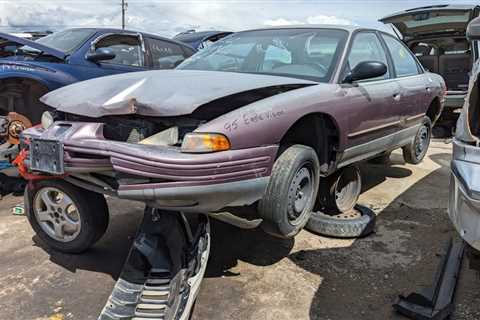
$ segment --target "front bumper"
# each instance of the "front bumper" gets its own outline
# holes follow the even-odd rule
[[[449,215],[452,222],[462,238],[474,248],[480,251],[480,148],[466,144],[454,138],[453,145],[453,159],[451,165],[451,174],[449,204]]]
[[[204,154],[192,154],[182,153],[178,147],[170,147],[146,145],[107,140],[103,136],[103,123],[59,122],[47,130],[33,128],[24,132],[24,137],[33,141],[43,139],[58,142],[63,148],[63,162],[64,173],[72,184],[76,182],[85,187],[97,180],[87,179],[88,175],[95,173],[97,177],[104,175],[113,176],[117,183],[109,193],[120,198],[141,201],[157,208],[206,213],[219,210],[225,207],[249,205],[260,199],[263,195],[269,180],[271,169],[278,147],[274,145]],[[35,168],[34,172],[45,173],[50,171]],[[93,187],[104,188],[100,183]],[[32,169],[32,165],[27,162],[27,168]]]

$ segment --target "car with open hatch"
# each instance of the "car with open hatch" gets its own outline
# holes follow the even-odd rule
[[[470,21],[480,15],[480,5],[444,4],[437,5],[427,6],[410,9],[395,13],[380,19],[382,23],[391,24],[397,34],[417,57],[422,65],[431,72],[440,74],[446,82],[447,91],[444,111],[437,124],[439,133],[444,136],[452,133],[464,102],[468,87],[469,75],[474,59],[474,49],[466,36],[467,27]]]
[[[57,196],[67,194],[65,183],[100,194],[143,202],[151,207],[188,213],[210,213],[248,222],[259,221],[266,231],[279,237],[292,237],[302,229],[317,207],[334,216],[353,209],[361,191],[361,180],[356,163],[380,156],[402,147],[405,161],[416,164],[424,158],[430,142],[432,125],[442,111],[446,85],[440,76],[426,71],[404,43],[388,33],[354,26],[313,25],[309,26],[271,28],[239,32],[222,39],[187,59],[174,70],[138,72],[89,80],[58,89],[43,96],[40,101],[55,110],[44,115],[41,127],[30,128],[22,133],[22,150],[15,162],[26,179],[31,181],[26,191],[26,210],[33,228],[49,244],[61,250],[85,230],[68,219],[62,220],[49,204],[60,199],[68,199],[66,206],[90,201],[79,193],[74,197]],[[94,214],[89,224],[105,214],[104,210],[77,210],[74,222]],[[81,250],[89,246],[99,237],[95,233],[87,241],[74,244]]]

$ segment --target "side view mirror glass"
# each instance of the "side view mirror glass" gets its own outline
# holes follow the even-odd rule
[[[387,71],[387,67],[384,63],[377,61],[364,61],[357,64],[353,70],[346,76],[343,82],[346,83],[350,83],[361,80],[374,78],[379,77],[385,75]]]
[[[480,17],[477,17],[470,22],[467,28],[467,33],[466,31],[467,37],[468,39],[472,41],[475,40],[480,40]]]
[[[100,61],[106,60],[110,60],[114,59],[116,55],[115,54],[111,49],[107,48],[98,48],[93,52],[91,52],[87,53],[86,58],[88,60],[96,63]]]

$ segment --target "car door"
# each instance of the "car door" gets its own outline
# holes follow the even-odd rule
[[[392,36],[382,33],[381,36],[385,42],[388,51],[391,57],[396,81],[400,87],[401,103],[401,108],[399,109],[400,125],[402,129],[411,128],[421,122],[431,100],[432,93],[429,84],[429,79],[425,75],[423,70],[418,61],[408,48],[400,41]],[[408,136],[408,132],[404,134]]]
[[[399,118],[399,87],[393,77],[389,60],[384,47],[376,31],[362,31],[354,35],[343,69],[342,79],[362,61],[378,61],[387,65],[388,70],[385,75],[377,78],[364,80],[352,83],[341,83],[345,93],[345,99],[348,103],[348,123],[349,131],[347,137],[347,149],[344,154],[343,161],[353,162],[390,148],[393,144],[393,134],[398,130]]]
[[[183,61],[194,53],[194,51],[185,49],[180,45],[176,43],[166,40],[147,37],[146,40],[149,63],[153,69],[172,69],[179,65]]]
[[[91,67],[96,68],[95,77],[106,75],[146,70],[147,68],[145,49],[142,37],[138,34],[122,33],[116,34],[105,34],[95,39],[91,44],[90,51],[94,51],[99,48],[108,48],[115,53],[115,59],[100,61],[97,63],[90,62]]]

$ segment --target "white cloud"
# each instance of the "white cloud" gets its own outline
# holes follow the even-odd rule
[[[314,16],[310,16],[306,17],[306,19],[302,21],[298,20],[291,20],[284,18],[270,19],[265,21],[263,25],[270,26],[280,26],[291,25],[314,24],[321,24],[342,25],[346,25],[355,24],[351,21],[343,18],[339,18],[335,16],[319,15]]]

